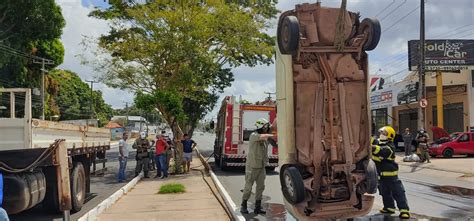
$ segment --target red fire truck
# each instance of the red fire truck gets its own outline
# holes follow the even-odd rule
[[[230,167],[245,167],[246,154],[248,151],[250,134],[255,131],[255,122],[260,118],[265,118],[270,122],[274,122],[276,115],[276,107],[275,103],[268,100],[259,104],[242,104],[236,100],[234,96],[227,96],[222,102],[219,112],[215,132],[216,130],[216,136],[214,148],[215,163],[223,170],[224,170]],[[267,165],[267,169],[272,170],[278,166],[278,147],[269,145],[268,154],[269,162]]]

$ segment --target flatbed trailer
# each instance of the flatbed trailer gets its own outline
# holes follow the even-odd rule
[[[106,129],[41,120],[31,118],[31,89],[17,88],[0,88],[1,96],[9,96],[9,104],[6,111],[10,116],[0,116],[0,170],[4,177],[4,192],[3,207],[9,215],[19,213],[42,203],[45,208],[53,212],[66,211],[71,211],[75,212],[81,210],[86,198],[86,194],[90,193],[90,175],[103,173],[107,168],[96,169],[95,163],[106,163],[105,154],[110,147],[110,131]],[[17,102],[17,97],[24,101],[24,105]]]

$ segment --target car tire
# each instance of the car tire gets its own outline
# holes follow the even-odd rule
[[[358,31],[360,34],[368,32],[368,38],[363,47],[364,50],[369,51],[374,50],[377,46],[380,40],[381,36],[381,27],[380,23],[378,19],[372,18],[365,18],[361,23],[359,27],[359,31]]]
[[[453,155],[453,150],[450,148],[448,148],[444,150],[443,153],[443,157],[447,158],[451,158]]]
[[[370,194],[374,194],[377,192],[378,180],[378,175],[375,163],[372,159],[368,160],[366,168],[365,167],[366,173],[366,192]]]
[[[80,211],[85,201],[86,193],[86,177],[84,168],[81,162],[76,162],[74,166],[73,170],[71,174],[71,196],[72,212],[76,212]]]
[[[292,166],[286,166],[288,167],[284,167],[284,171],[280,174],[280,178],[282,191],[285,198],[288,202],[292,204],[296,204],[300,203],[304,200],[305,196],[305,189],[302,177],[299,170],[296,167]]]
[[[294,16],[287,16],[283,18],[282,18],[277,28],[277,41],[279,49],[282,55],[283,54],[293,54],[298,48],[300,35],[299,24],[298,19]]]

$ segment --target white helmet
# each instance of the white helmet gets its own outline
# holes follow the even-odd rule
[[[269,124],[268,120],[264,118],[261,118],[257,120],[255,124],[255,126],[258,128],[256,129],[260,129],[264,127],[264,126]]]
[[[141,139],[145,139],[146,137],[146,133],[144,131],[140,133],[140,137]]]

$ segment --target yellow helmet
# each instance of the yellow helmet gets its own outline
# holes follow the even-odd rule
[[[385,137],[386,135],[387,137],[390,141],[393,141],[395,137],[396,132],[395,131],[391,126],[385,126],[379,129],[380,134],[381,133],[384,133]]]

